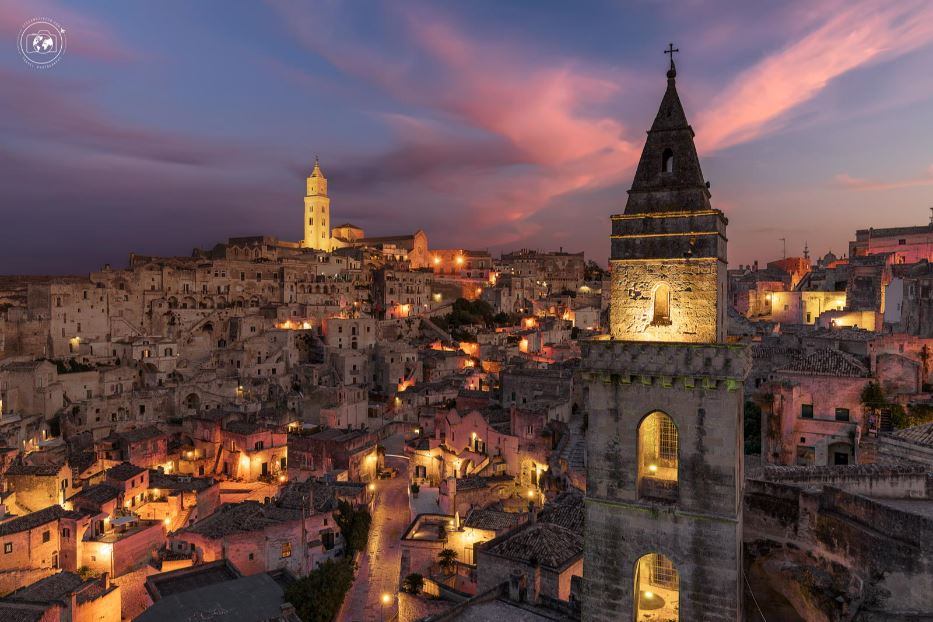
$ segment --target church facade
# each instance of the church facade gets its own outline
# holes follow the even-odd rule
[[[672,59],[666,91],[647,139],[623,213],[612,217],[610,339],[588,343],[584,350],[584,375],[587,410],[587,483],[583,620],[736,620],[742,618],[743,381],[752,364],[745,347],[725,343],[726,217],[712,206],[689,126],[675,86],[676,71]]]

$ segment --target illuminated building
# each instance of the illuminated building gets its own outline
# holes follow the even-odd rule
[[[726,217],[710,205],[710,193],[701,172],[691,130],[675,87],[676,73],[672,62],[666,91],[642,153],[624,213],[612,217],[612,267],[611,338],[584,345],[583,375],[588,394],[587,463],[588,472],[585,559],[586,576],[583,620],[742,620],[742,429],[743,381],[750,368],[750,357],[744,346],[725,345]]]
[[[330,218],[330,200],[327,194],[327,181],[316,157],[313,169],[306,181],[306,195],[304,199],[304,235],[302,246],[329,252],[332,248],[331,232],[329,228]]]

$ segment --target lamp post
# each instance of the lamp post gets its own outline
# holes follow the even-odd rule
[[[387,593],[383,593],[381,599],[382,604],[381,611],[381,616],[382,622],[385,622],[385,610],[391,601],[391,596]]]

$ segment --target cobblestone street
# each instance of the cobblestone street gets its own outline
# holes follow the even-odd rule
[[[360,559],[356,580],[347,595],[339,622],[380,622],[394,619],[397,611],[396,595],[398,591],[401,553],[399,539],[409,522],[408,497],[408,460],[386,456],[385,464],[399,470],[397,478],[376,481],[376,505],[373,515],[373,521],[366,550]],[[386,454],[401,454],[402,437],[393,437],[385,440]],[[390,594],[391,602],[387,606],[382,603],[382,594]]]

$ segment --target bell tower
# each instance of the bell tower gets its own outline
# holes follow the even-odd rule
[[[304,199],[304,237],[301,246],[326,251],[332,251],[332,245],[330,227],[330,200],[327,194],[327,180],[320,168],[317,156],[313,169],[306,181],[306,195]]]
[[[726,217],[711,206],[709,189],[703,178],[690,127],[675,87],[676,71],[672,58],[661,106],[650,129],[623,214],[612,216],[610,338],[585,343],[582,370],[587,417],[587,474],[583,620],[601,622],[654,620],[677,621],[733,621],[743,619],[742,576],[743,382],[752,362],[745,346],[725,344]]]
[[[610,320],[612,339],[634,341],[718,342],[725,341],[727,268],[726,259],[726,219],[721,211],[711,208],[709,188],[703,177],[694,141],[694,132],[688,122],[675,86],[676,72],[672,58],[665,95],[647,137],[623,214],[612,215],[611,256],[611,301]]]

